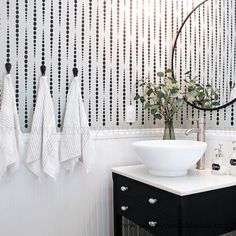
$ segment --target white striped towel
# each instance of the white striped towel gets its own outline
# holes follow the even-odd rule
[[[0,177],[6,174],[10,174],[14,173],[17,169],[19,165],[19,147],[22,141],[22,134],[20,128],[19,120],[16,107],[15,100],[15,95],[13,86],[11,81],[11,77],[8,73],[4,79],[3,86],[3,91],[1,107],[0,120]]]
[[[40,79],[37,100],[33,120],[30,137],[28,151],[26,161],[28,167],[36,176],[41,177],[42,172],[51,177],[55,180],[57,175],[58,175],[59,169],[58,144],[57,136],[56,131],[56,126],[54,110],[53,104],[48,85],[46,76],[42,76]]]
[[[236,97],[236,88],[235,87],[231,90],[230,95],[229,102],[235,99]]]
[[[81,92],[78,77],[74,77],[72,80],[69,91],[68,92],[66,109],[61,140],[60,155],[60,159],[64,168],[71,172],[73,171],[75,165],[81,160],[87,172],[90,171],[95,161],[95,153],[93,144],[91,138],[88,122],[81,95]]]

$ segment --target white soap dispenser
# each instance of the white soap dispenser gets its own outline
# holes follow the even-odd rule
[[[229,159],[230,159],[229,162],[229,174],[236,176],[236,140],[232,142],[233,146],[233,152],[230,154]]]
[[[215,157],[212,162],[212,169],[211,173],[217,175],[226,175],[227,173],[227,162],[224,158],[224,156],[222,152],[222,144],[219,144],[219,147],[214,150],[218,153],[216,153]]]

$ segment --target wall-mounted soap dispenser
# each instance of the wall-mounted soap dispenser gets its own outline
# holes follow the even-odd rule
[[[233,152],[230,154],[229,159],[229,163],[230,161],[229,166],[229,174],[236,176],[236,140],[232,142],[233,146]]]
[[[223,153],[222,152],[222,144],[219,144],[219,147],[215,149],[216,153],[215,157],[212,162],[212,174],[219,175],[223,175],[227,174],[228,169],[227,166],[227,161],[224,157]]]

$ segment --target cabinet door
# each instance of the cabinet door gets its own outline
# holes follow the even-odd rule
[[[232,231],[236,228],[236,206],[235,202],[236,198],[236,187],[231,187],[218,190],[214,190],[202,193],[190,195],[185,197],[182,197],[181,202],[181,221],[182,235],[200,236],[214,236],[226,233]]]
[[[178,216],[179,204],[179,198],[178,196],[159,189],[153,187],[143,183],[118,175],[117,178],[116,189],[118,194],[125,196],[127,196],[135,200],[152,211],[162,212],[162,213],[168,217],[173,217],[177,218]]]
[[[120,195],[117,199],[117,209],[118,213],[142,227],[142,228],[155,235],[166,236],[173,236],[178,235],[178,224],[173,222],[175,220],[166,218],[164,215],[156,213],[156,214],[140,204],[140,203],[126,196],[122,197]]]

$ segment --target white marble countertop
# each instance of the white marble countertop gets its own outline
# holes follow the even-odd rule
[[[116,173],[121,175],[138,181],[158,188],[181,196],[184,196],[192,194],[199,193],[207,191],[219,189],[236,185],[236,176],[227,175],[221,176],[211,174],[210,170],[190,170],[188,175],[180,177],[161,177],[150,175],[147,170],[143,165],[135,165],[131,166],[127,166],[117,167],[112,168],[112,172]]]

